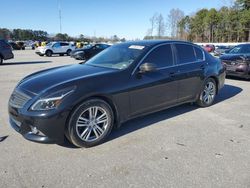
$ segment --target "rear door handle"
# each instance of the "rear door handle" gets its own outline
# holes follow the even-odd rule
[[[203,70],[205,69],[205,65],[204,64],[199,67]]]
[[[176,73],[177,72],[171,72],[169,73],[170,77],[174,77]]]

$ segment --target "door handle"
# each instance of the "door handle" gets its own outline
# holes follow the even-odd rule
[[[204,64],[199,67],[203,70],[205,69],[205,65]]]
[[[175,72],[171,72],[169,73],[170,77],[174,77],[176,73]]]

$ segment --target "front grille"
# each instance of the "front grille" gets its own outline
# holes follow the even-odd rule
[[[23,108],[23,107],[31,98],[31,97],[18,90],[14,90],[14,91],[11,96],[9,102],[10,106],[17,108]]]
[[[223,60],[223,61],[226,65],[233,66],[237,65],[241,62],[239,61],[233,61],[227,60]]]

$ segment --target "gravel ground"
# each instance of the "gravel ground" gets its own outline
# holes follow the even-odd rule
[[[163,187],[204,187],[246,188],[250,186],[250,81],[235,79],[227,79],[225,86],[218,96],[214,105],[208,108],[199,108],[187,104],[127,122],[119,129],[112,133],[109,140],[103,144],[89,149],[78,149],[69,144],[61,145],[47,145],[30,142],[24,139],[9,126],[7,108],[8,99],[17,82],[26,75],[42,69],[68,64],[75,64],[79,62],[69,57],[39,57],[31,50],[15,51],[15,59],[6,61],[0,69],[0,187],[86,187]]]

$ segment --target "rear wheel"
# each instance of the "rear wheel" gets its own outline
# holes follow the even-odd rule
[[[53,53],[51,50],[47,50],[45,54],[47,57],[51,57]]]
[[[77,147],[91,147],[99,144],[103,142],[107,138],[110,133],[112,129],[114,120],[113,113],[111,108],[105,101],[98,99],[92,99],[84,102],[75,109],[70,117],[68,125],[68,129],[66,135],[69,140]]]
[[[210,78],[206,80],[204,84],[203,88],[199,96],[199,99],[197,100],[197,104],[202,107],[207,107],[213,104],[216,94],[217,89],[215,80],[211,78]]]
[[[0,66],[3,62],[3,59],[0,55]]]

